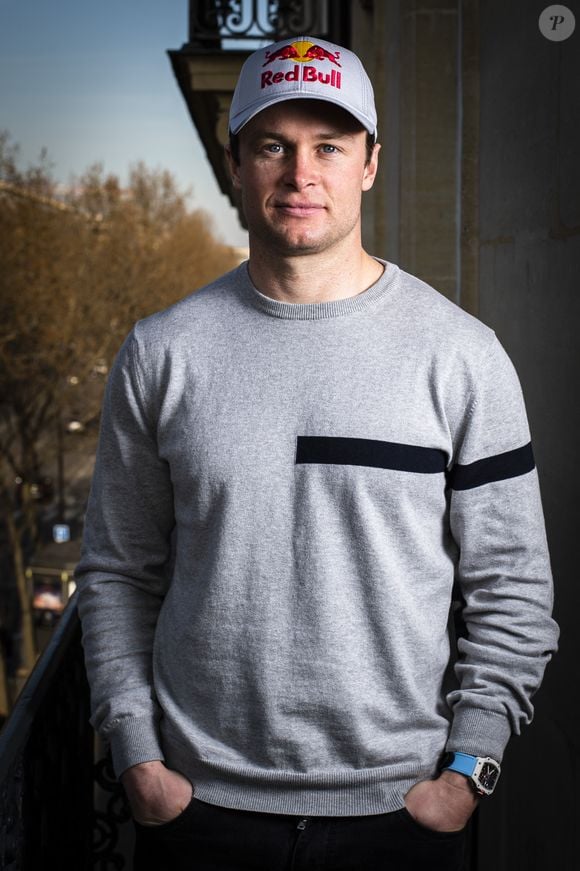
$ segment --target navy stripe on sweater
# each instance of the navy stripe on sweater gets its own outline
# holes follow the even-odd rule
[[[509,479],[526,474],[536,468],[531,443],[524,446],[507,452],[485,458],[466,465],[456,464],[450,471],[448,477],[448,485],[455,490],[464,490],[476,488],[486,484]]]
[[[419,473],[441,473],[445,471],[447,459],[446,453],[438,449],[360,438],[298,436],[297,441],[296,464],[327,464],[363,466]]]
[[[446,453],[439,449],[361,438],[297,436],[296,464],[327,464],[363,466],[401,471],[432,474],[444,472],[446,468]],[[508,479],[526,474],[536,468],[531,443],[523,447],[479,460],[469,464],[453,466],[447,475],[447,485],[455,491],[476,488],[486,484]]]

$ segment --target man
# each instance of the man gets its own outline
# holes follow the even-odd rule
[[[376,179],[378,151],[373,90],[358,57],[336,45],[306,37],[258,50],[245,62],[232,103],[228,157],[235,186],[241,191],[250,237],[250,261],[172,308],[137,324],[119,354],[108,385],[98,458],[78,576],[87,665],[93,693],[93,723],[110,742],[115,768],[126,789],[137,824],[137,868],[240,869],[459,869],[466,825],[482,794],[493,792],[506,742],[532,717],[531,698],[556,643],[549,562],[529,432],[517,376],[493,333],[417,279],[362,250],[360,198]],[[466,633],[455,646],[448,631],[454,581],[461,592]]]

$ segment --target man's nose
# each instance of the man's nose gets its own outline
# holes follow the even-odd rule
[[[296,149],[287,159],[284,176],[284,183],[290,186],[297,190],[301,190],[311,185],[316,183],[318,174],[315,156],[306,150]]]

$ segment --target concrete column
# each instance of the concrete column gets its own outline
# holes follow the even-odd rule
[[[400,57],[401,127],[400,140],[401,182],[399,262],[404,268],[427,281],[453,300],[456,296],[457,274],[457,222],[458,148],[457,76],[458,18],[456,2],[440,3],[433,0],[405,0],[401,4]]]
[[[460,229],[461,193],[461,107],[460,102],[461,62],[458,5],[456,1],[439,3],[434,0],[388,0],[374,4],[370,29],[354,25],[363,17],[359,11],[353,21],[354,48],[365,60],[374,85],[379,121],[379,140],[382,146],[380,169],[372,196],[367,199],[363,212],[364,246],[422,278],[451,298],[459,301],[462,248]]]

